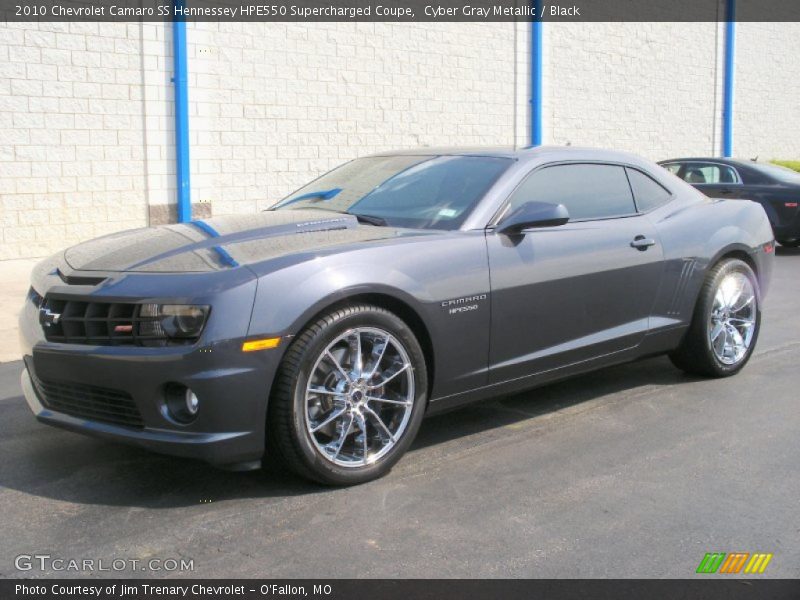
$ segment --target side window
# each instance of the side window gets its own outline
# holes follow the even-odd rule
[[[737,183],[739,179],[734,169],[728,166],[722,165],[703,163],[689,163],[686,168],[683,177],[688,183],[697,184],[714,184]]]
[[[683,165],[680,163],[668,163],[670,164],[666,164],[662,165],[666,170],[675,175],[677,175]]]
[[[571,220],[608,218],[629,215],[636,212],[632,194],[623,167],[612,165],[590,164],[569,164],[542,168],[531,174],[514,192],[509,201],[512,210],[526,202],[533,201],[564,205],[568,210]]]
[[[731,167],[725,166],[718,167],[720,175],[720,183],[726,184],[727,183],[737,183],[741,181],[735,169]]]
[[[649,176],[638,170],[627,168],[626,170],[633,192],[637,207],[640,212],[647,212],[669,202],[671,198],[671,193]]]

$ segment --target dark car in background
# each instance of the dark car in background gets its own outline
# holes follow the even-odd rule
[[[356,484],[385,474],[411,444],[424,415],[642,357],[665,353],[684,371],[714,377],[732,376],[746,364],[758,339],[761,303],[772,272],[774,240],[766,215],[758,204],[714,202],[650,162],[617,152],[547,147],[534,149],[415,150],[360,158],[325,174],[266,211],[118,233],[72,247],[38,264],[20,321],[25,367],[21,381],[30,407],[41,422],[237,469],[258,467],[265,452],[304,476],[329,484]]]
[[[679,158],[659,162],[660,165],[712,198],[747,199],[761,204],[768,216],[776,239],[781,245],[792,247],[800,246],[800,173],[779,165],[760,163],[755,161],[715,158]]]

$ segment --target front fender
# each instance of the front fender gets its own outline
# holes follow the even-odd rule
[[[327,307],[357,295],[366,294],[384,294],[395,298],[412,307],[422,318],[423,306],[434,301],[430,291],[418,281],[395,269],[391,269],[365,277],[366,273],[373,271],[369,264],[342,264],[308,270],[309,265],[302,269],[289,269],[265,276],[260,285],[260,292],[257,296],[248,335],[276,334],[292,336],[298,334],[311,319]]]
[[[288,340],[297,335],[318,315],[334,304],[365,294],[387,297],[413,310],[427,330],[436,366],[436,377],[431,395],[432,399],[486,385],[490,318],[488,269],[483,232],[454,232],[411,243],[389,244],[312,257],[273,270],[265,269],[260,276],[257,295],[248,333],[249,336],[281,336]],[[474,296],[484,297],[473,310],[452,312],[442,304],[452,300]],[[284,353],[289,344],[282,344]]]

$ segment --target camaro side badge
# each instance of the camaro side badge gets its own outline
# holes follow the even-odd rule
[[[42,306],[39,311],[39,319],[41,324],[47,327],[58,324],[61,318],[61,314],[52,312],[47,306]]]
[[[452,315],[479,309],[479,303],[487,299],[487,294],[481,294],[477,295],[442,301],[441,304],[442,308]]]

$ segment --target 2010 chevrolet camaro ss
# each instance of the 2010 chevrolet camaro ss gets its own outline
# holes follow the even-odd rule
[[[761,302],[771,275],[774,243],[769,221],[759,204],[710,199],[655,164],[627,154],[597,150],[546,147],[519,151],[486,149],[395,152],[357,159],[329,172],[263,212],[124,232],[77,245],[42,262],[36,269],[20,323],[25,365],[21,383],[32,411],[44,423],[231,468],[256,468],[264,456],[274,457],[304,476],[332,484],[354,484],[385,474],[412,443],[424,414],[645,356],[668,353],[675,365],[691,373],[720,377],[737,373],[751,357],[759,332]]]

